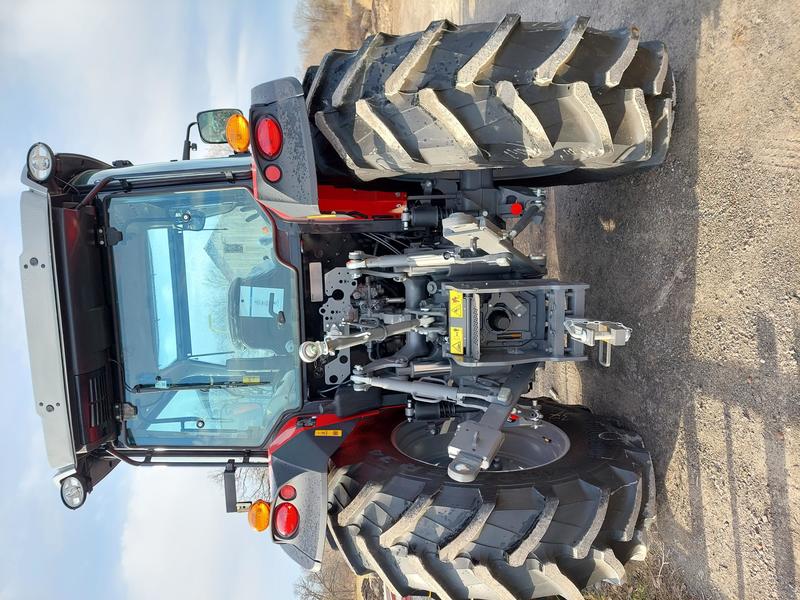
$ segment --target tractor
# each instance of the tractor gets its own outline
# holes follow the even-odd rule
[[[497,23],[458,25],[442,20],[409,35],[374,34],[356,51],[332,50],[300,80],[288,77],[255,86],[247,116],[237,109],[203,110],[189,126],[181,160],[143,166],[54,151],[44,142],[32,145],[23,171],[21,276],[36,410],[41,418],[48,455],[65,507],[77,510],[103,478],[120,463],[138,467],[216,467],[223,472],[226,510],[243,513],[304,569],[318,569],[326,542],[338,550],[357,575],[375,574],[395,596],[430,595],[443,599],[581,598],[581,589],[601,581],[622,582],[627,561],[644,559],[655,510],[654,466],[641,438],[627,421],[529,394],[537,372],[549,361],[587,361],[591,353],[606,367],[633,332],[621,323],[585,313],[588,284],[548,278],[546,256],[527,254],[515,242],[544,219],[548,187],[602,181],[658,166],[668,150],[675,102],[674,80],[663,43],[641,41],[637,27],[597,30],[583,16],[556,23],[528,22],[509,14]],[[267,496],[248,502],[237,497],[237,472],[259,467],[269,474]],[[230,156],[193,160],[193,128],[206,143],[230,145]]]

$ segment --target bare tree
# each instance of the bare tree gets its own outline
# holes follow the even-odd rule
[[[244,501],[262,499],[269,500],[271,497],[269,479],[269,470],[267,466],[262,467],[241,467],[236,469],[235,474],[237,485],[237,498]],[[216,482],[221,486],[223,485],[223,468],[218,469],[210,474],[211,479]]]
[[[369,12],[362,3],[352,0],[298,0],[294,17],[295,25],[302,36],[300,51],[305,67],[319,62],[326,52],[335,48],[352,49],[359,47],[369,29],[366,23],[372,20],[364,18]]]
[[[339,552],[326,545],[323,555],[322,568],[317,572],[306,572],[295,584],[295,596],[300,600],[353,600],[355,593],[355,577],[344,561]]]

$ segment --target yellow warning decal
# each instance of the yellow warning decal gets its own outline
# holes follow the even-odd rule
[[[452,318],[463,318],[463,293],[457,290],[449,290],[449,316]]]
[[[257,384],[261,382],[260,377],[261,376],[255,375],[245,375],[242,380],[244,384]]]
[[[313,433],[317,437],[342,437],[342,430],[338,429],[332,429],[328,430],[322,429],[318,429]]]
[[[453,354],[464,355],[464,329],[461,327],[449,327],[449,335],[450,353]]]

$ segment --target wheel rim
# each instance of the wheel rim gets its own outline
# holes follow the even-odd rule
[[[489,471],[494,472],[508,472],[540,468],[562,458],[569,451],[570,443],[568,436],[558,427],[547,422],[542,422],[538,428],[515,426],[503,430],[505,438]],[[455,419],[450,419],[441,424],[436,424],[421,422],[402,423],[395,428],[392,435],[392,442],[396,449],[413,460],[434,466],[446,468],[451,461],[447,449],[455,433],[457,423]],[[431,434],[431,425],[436,425],[436,432]]]

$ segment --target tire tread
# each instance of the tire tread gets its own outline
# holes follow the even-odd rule
[[[646,554],[646,533],[654,519],[654,486],[652,462],[640,438],[621,421],[593,415],[581,407],[564,406],[542,401],[542,411],[556,423],[570,420],[583,424],[581,430],[603,441],[603,450],[588,454],[587,463],[555,478],[552,482],[521,479],[510,486],[464,485],[448,480],[443,472],[428,476],[428,468],[397,469],[383,454],[371,452],[362,463],[341,468],[331,475],[329,530],[351,569],[358,574],[376,573],[396,595],[433,593],[440,598],[494,600],[559,596],[578,600],[581,588],[601,582],[620,584],[625,578],[624,562],[643,559]]]
[[[377,33],[355,51],[334,50],[326,55],[311,76],[307,102],[313,123],[333,150],[358,179],[431,174],[436,172],[493,168],[501,180],[504,168],[515,179],[553,177],[565,183],[607,179],[660,164],[666,157],[673,118],[674,80],[663,42],[640,42],[639,30],[634,26],[605,31],[588,27],[588,17],[574,17],[560,23],[529,23],[510,13],[498,22],[458,26],[446,20],[432,22],[424,31],[402,36]]]

